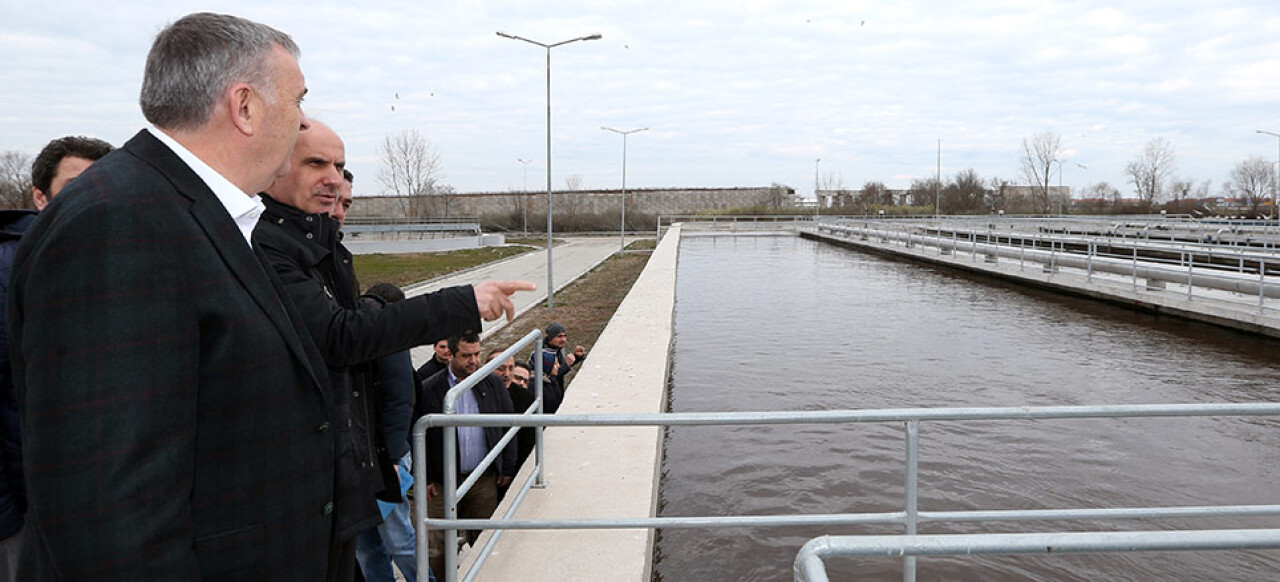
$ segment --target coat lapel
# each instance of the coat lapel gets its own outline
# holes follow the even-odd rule
[[[302,362],[327,403],[328,391],[323,389],[328,383],[323,366],[314,349],[308,350],[283,299],[279,288],[256,252],[252,250],[226,209],[204,182],[170,149],[144,129],[123,147],[133,151],[167,177],[179,193],[191,201],[190,212],[229,269],[281,334],[298,360]]]

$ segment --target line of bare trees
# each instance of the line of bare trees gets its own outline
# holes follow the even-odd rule
[[[1217,196],[1213,196],[1211,182],[1176,176],[1177,158],[1173,147],[1165,138],[1157,137],[1148,141],[1142,152],[1125,166],[1124,172],[1132,191],[1132,196],[1125,196],[1120,190],[1104,181],[1085,187],[1075,205],[1079,211],[1121,213],[1167,211],[1177,213],[1206,215],[1223,212],[1254,217],[1275,216],[1274,201],[1276,194],[1277,168],[1269,161],[1253,155],[1238,163],[1231,170],[1228,181],[1221,185]],[[1059,163],[1058,172],[1062,172],[1061,143],[1058,134],[1045,132],[1024,141],[1024,151],[1021,161],[1030,183],[1041,191],[1047,191],[1053,162]],[[1223,207],[1217,207],[1217,199],[1224,199]],[[1263,208],[1269,200],[1273,202],[1271,209]]]

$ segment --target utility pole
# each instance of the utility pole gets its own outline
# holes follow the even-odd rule
[[[820,157],[815,160],[815,184],[814,188],[815,202],[815,217],[819,214],[821,206],[819,191],[820,182],[819,181],[819,171]]]
[[[937,154],[936,181],[935,184],[935,217],[940,214],[940,189],[941,185],[940,172],[941,146],[941,138],[938,139]]]

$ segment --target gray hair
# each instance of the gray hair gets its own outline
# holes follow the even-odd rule
[[[145,118],[157,127],[168,129],[191,130],[201,127],[209,121],[216,102],[222,92],[234,82],[248,82],[269,101],[274,99],[276,79],[267,62],[274,46],[280,46],[298,59],[300,51],[289,35],[265,25],[233,16],[208,13],[194,13],[181,18],[161,31],[154,41],[147,59],[139,101]]]

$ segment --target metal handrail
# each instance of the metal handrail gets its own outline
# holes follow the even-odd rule
[[[793,568],[795,582],[828,582],[823,558],[838,557],[881,557],[967,555],[1106,553],[1110,552],[1269,549],[1280,548],[1280,529],[1236,529],[1220,530],[1031,533],[1027,534],[961,534],[905,536],[823,536],[811,539],[798,552]]]
[[[511,520],[512,511],[502,519],[459,519],[455,517],[418,519],[429,529],[454,530],[458,528],[504,530],[511,529],[630,529],[872,524],[872,523],[904,525],[911,540],[919,522],[949,522],[1204,517],[1280,516],[1280,505],[1242,505],[1218,506],[955,511],[939,512],[918,511],[918,491],[919,427],[921,422],[946,421],[992,421],[1106,418],[1146,418],[1224,416],[1280,416],[1280,403],[1224,403],[1216,404],[1174,404],[906,409],[615,414],[500,415],[486,414],[431,414],[414,426],[415,452],[425,451],[425,422],[431,426],[592,427],[826,424],[906,422],[906,492],[903,511],[847,514],[662,517],[619,519],[575,519]],[[905,580],[914,580],[914,557],[904,554]],[[456,581],[456,571],[451,568],[437,575],[447,582]],[[474,567],[468,579],[476,574]],[[446,460],[450,459],[446,444]]]
[[[491,374],[503,362],[531,343],[535,344],[535,355],[541,352],[543,331],[535,329],[449,390],[445,395],[442,415],[428,414],[415,422],[412,432],[414,486],[415,518],[419,524],[427,521],[428,497],[426,467],[426,430],[434,426],[447,426],[435,421],[437,417],[480,416],[486,419],[509,415],[456,415],[456,400]],[[457,519],[458,500],[466,494],[518,433],[519,426],[511,425],[497,445],[491,449],[463,484],[457,484],[457,431],[444,430],[442,439],[443,457],[443,501],[445,518]],[[543,427],[529,424],[535,428],[534,470],[521,488],[508,513],[512,515],[530,487],[545,487]],[[543,358],[534,357],[534,403],[518,417],[523,418],[543,415]],[[426,572],[429,568],[429,536],[425,532],[415,538],[417,571]],[[456,552],[445,551],[445,581],[456,581],[457,557]],[[457,548],[457,528],[447,528],[445,532],[444,548]],[[503,532],[497,530],[483,552],[486,556]],[[456,426],[506,426],[505,422],[485,422],[481,424]]]
[[[1178,261],[1157,259],[1149,257],[1138,258],[1136,246],[1132,256],[1098,253],[1096,243],[1089,243],[1087,252],[1071,252],[1052,246],[1048,249],[979,241],[976,236],[962,238],[954,231],[947,237],[888,228],[881,229],[879,224],[865,226],[825,223],[817,226],[817,230],[904,243],[908,246],[919,244],[938,247],[944,253],[966,251],[976,256],[1003,257],[1021,262],[1028,261],[1044,264],[1048,272],[1064,267],[1077,269],[1087,274],[1090,281],[1094,280],[1097,273],[1108,273],[1132,278],[1134,286],[1140,280],[1170,282],[1187,286],[1187,297],[1193,297],[1195,288],[1220,290],[1258,298],[1255,304],[1259,312],[1266,309],[1264,298],[1280,298],[1280,283],[1265,275],[1268,259],[1266,255],[1237,253],[1230,256],[1257,262],[1256,274],[1232,271],[1204,264],[1196,265],[1196,253],[1183,252]],[[1240,303],[1202,295],[1198,297],[1231,303]],[[1224,258],[1226,249],[1218,248],[1215,257]],[[1270,264],[1280,263],[1280,257],[1270,255]]]

